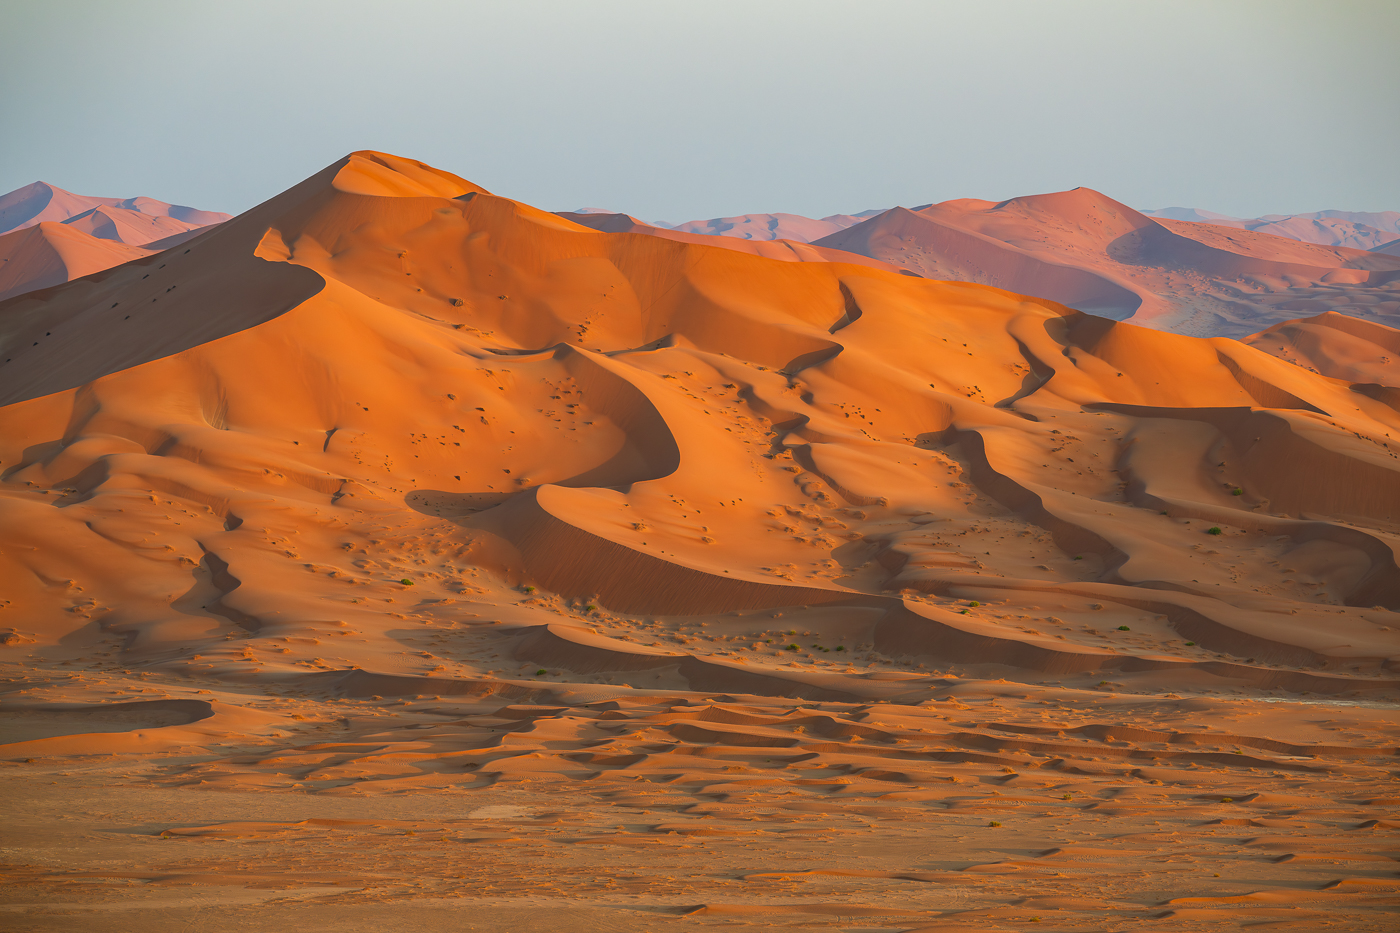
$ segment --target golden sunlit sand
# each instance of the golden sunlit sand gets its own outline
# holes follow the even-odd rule
[[[985,285],[931,280],[879,250],[851,256],[857,224],[815,246],[647,229],[621,214],[585,227],[406,158],[365,151],[174,247],[0,303],[0,673],[0,767],[8,803],[2,924],[11,930],[388,929],[1211,930],[1253,923],[1280,930],[1393,930],[1398,906],[1400,641],[1400,334],[1322,307],[1239,340],[1156,331]]]

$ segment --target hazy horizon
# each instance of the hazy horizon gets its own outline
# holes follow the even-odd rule
[[[553,210],[599,207],[670,223],[755,212],[783,212],[815,217],[966,197],[995,200],[1086,185],[1139,209],[1190,207],[1241,217],[1334,210],[1400,211],[1400,183],[1384,154],[1400,151],[1400,5],[1384,2],[1185,2],[1164,6],[1092,2],[884,3],[858,8],[839,3],[687,4],[522,2],[507,6],[423,2],[392,10],[363,2],[194,6],[151,0],[116,5],[61,0],[18,4],[0,44],[6,155],[0,162],[0,191],[41,180],[87,196],[145,197],[235,214],[287,188],[354,149],[379,149],[431,163],[507,196]]]

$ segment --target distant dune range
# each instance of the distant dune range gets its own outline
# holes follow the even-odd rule
[[[1017,198],[998,203],[967,198],[908,210],[896,206],[811,241],[812,246],[858,254],[933,280],[975,282],[1048,298],[1083,311],[1194,336],[1244,336],[1302,313],[1336,311],[1389,324],[1400,323],[1400,246],[1392,243],[1369,251],[1305,241],[1305,224],[1345,224],[1340,218],[1284,218],[1251,231],[1244,220],[1229,228],[1202,221],[1217,214],[1177,208],[1146,215],[1088,188]],[[748,215],[661,229],[627,218],[631,231],[667,235],[663,230],[717,233],[728,243],[740,229],[782,229],[794,236],[807,229],[792,215]],[[1400,214],[1357,214],[1383,226],[1365,241],[1393,239]],[[603,229],[610,214],[567,215],[581,223]]]
[[[81,196],[40,181],[0,196],[0,299],[66,282],[176,245],[228,219],[231,215],[179,206],[143,197],[122,199]]]
[[[1342,917],[1348,929],[1383,930],[1394,903],[1394,795],[1400,687],[1400,330],[1330,310],[1281,321],[1242,340],[1166,333],[991,285],[935,280],[941,269],[1035,277],[1158,325],[1180,311],[1161,290],[1201,275],[1314,279],[1259,288],[1387,292],[1385,256],[1140,215],[1090,191],[886,212],[812,244],[666,231],[619,215],[547,213],[412,159],[364,150],[179,245],[0,303],[0,754],[11,808],[9,876],[29,903],[62,903],[61,925],[106,928],[113,908],[150,933],[187,929],[216,905],[249,929],[334,925],[458,898],[491,930],[519,929],[521,896],[546,920],[586,904],[601,930],[654,931],[659,916],[714,914],[736,929],[868,917],[909,930],[1020,930],[1046,913],[1064,930],[1172,918],[1177,927]],[[414,926],[459,930],[460,912]]]

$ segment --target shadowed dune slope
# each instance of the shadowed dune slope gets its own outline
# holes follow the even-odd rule
[[[1335,310],[1394,324],[1400,308],[1400,265],[1388,256],[1344,247],[1306,243],[1244,229],[1144,215],[1091,189],[1016,198],[999,203],[971,200],[950,201],[913,210],[898,208],[819,240],[814,244],[873,256],[931,278],[971,281],[1043,296],[1093,313],[1193,335],[1243,336],[1303,311]]]
[[[580,226],[409,159],[361,151],[183,247],[0,304],[5,340],[0,365],[0,572],[11,582],[0,624],[15,651],[118,639],[127,663],[254,681],[340,668],[465,679],[522,674],[540,659],[565,670],[576,642],[580,677],[639,670],[671,689],[726,683],[751,693],[864,697],[887,671],[932,664],[1013,677],[1094,678],[1111,669],[1153,690],[1186,685],[1339,693],[1394,689],[1400,496],[1393,329],[1336,315],[1296,322],[1244,342],[1167,334],[982,285],[936,281],[839,261],[783,262],[716,244]],[[459,625],[455,655],[404,651],[415,630]],[[1111,244],[1141,229],[1139,216],[1123,212],[1097,239]]]

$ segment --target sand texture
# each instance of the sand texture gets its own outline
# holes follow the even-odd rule
[[[264,204],[176,246],[0,305],[0,765],[8,808],[0,913],[7,931],[777,929],[842,931],[1396,928],[1400,701],[1400,331],[1323,308],[1239,339],[1190,337],[1087,314],[1043,297],[913,274],[903,262],[786,242],[639,229],[626,215],[546,213],[409,158],[358,151]],[[1350,262],[1348,251],[1251,234],[1250,250],[1274,240]]]

